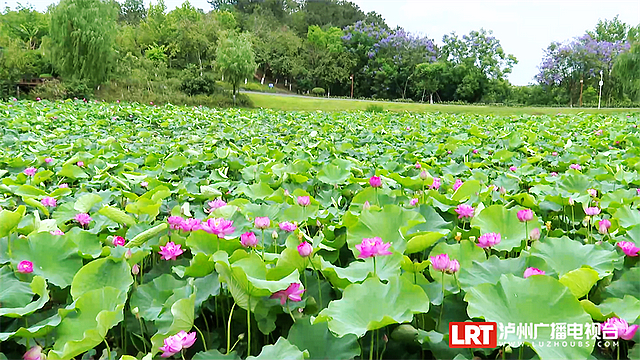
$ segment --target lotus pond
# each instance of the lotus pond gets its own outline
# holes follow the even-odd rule
[[[215,359],[640,359],[640,267],[637,254],[640,249],[640,115],[493,116],[426,114],[286,112],[94,103],[41,101],[0,103],[0,359],[150,359],[154,358]],[[449,323],[469,321],[498,323],[498,344],[492,348],[450,348]]]

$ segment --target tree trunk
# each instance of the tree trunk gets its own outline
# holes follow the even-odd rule
[[[430,96],[430,104],[433,104],[433,93],[431,93]]]
[[[200,68],[200,75],[202,78],[203,74],[203,68],[202,64],[201,55],[199,51],[198,53],[198,57]]]
[[[423,89],[423,92],[421,98],[421,102],[424,102],[424,98],[426,90],[427,89]]]

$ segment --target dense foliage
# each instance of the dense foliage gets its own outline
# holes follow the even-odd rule
[[[639,258],[640,244],[640,135],[638,114],[514,117],[396,114],[380,112],[320,113],[233,110],[47,100],[0,102],[0,322],[1,357],[37,359],[42,351],[50,359],[93,358],[133,360],[165,357],[197,359],[350,359],[354,358],[491,359],[638,359],[640,352]],[[497,349],[453,349],[448,346],[448,324],[472,319],[514,324],[512,332],[502,331]],[[600,342],[593,332],[603,322],[603,330],[614,330],[616,341]],[[514,326],[544,324],[533,340]],[[570,345],[545,343],[560,337],[562,323],[575,330],[563,332]],[[575,326],[588,329],[584,341],[576,342]]]
[[[97,91],[97,96],[106,100],[125,99],[148,103],[175,94],[177,99],[194,95],[191,86],[184,86],[184,69],[197,66],[199,78],[189,79],[195,84],[208,83],[210,79],[231,81],[229,93],[213,86],[201,96],[230,96],[247,81],[246,88],[266,90],[270,83],[284,90],[307,94],[315,88],[323,88],[328,96],[350,96],[353,82],[353,97],[409,101],[551,105],[597,104],[599,72],[604,72],[603,98],[605,106],[631,106],[640,103],[637,48],[639,29],[615,19],[600,21],[593,30],[565,43],[551,43],[542,62],[536,85],[514,87],[506,80],[517,60],[489,30],[481,29],[460,35],[453,33],[444,36],[440,46],[434,39],[409,33],[400,27],[392,30],[376,12],[366,14],[351,2],[340,0],[297,1],[293,0],[211,0],[212,11],[197,9],[187,1],[169,12],[162,0],[145,8],[143,0],[126,0],[121,4],[112,0],[65,0],[53,6],[44,14],[22,7],[0,13],[0,97],[6,99],[16,95],[16,84],[23,80],[59,77],[64,88],[67,82],[80,82]],[[72,98],[77,91],[56,91],[57,84],[50,84],[55,89],[44,89],[37,94],[60,94],[60,98]]]

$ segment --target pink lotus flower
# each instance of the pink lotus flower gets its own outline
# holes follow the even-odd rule
[[[605,219],[598,221],[598,230],[600,234],[607,234],[610,227],[611,227],[611,223],[610,220],[606,219]]]
[[[448,267],[445,271],[448,274],[454,274],[459,271],[460,267],[460,263],[457,260],[453,259],[455,260],[451,260]]]
[[[455,210],[455,212],[459,215],[458,218],[461,219],[469,219],[473,217],[474,213],[474,209],[472,206],[465,204],[460,204]]]
[[[639,326],[635,325],[629,326],[625,320],[615,317],[606,320],[604,323],[600,324],[600,328],[603,335],[605,339],[616,339],[620,338],[626,340],[632,340]]]
[[[451,150],[447,150],[447,154],[450,154],[448,155],[452,154],[452,151]]]
[[[184,223],[185,219],[179,216],[170,216],[167,220],[168,223],[170,227],[170,229],[176,230],[181,228],[181,225]]]
[[[27,260],[24,260],[20,262],[17,267],[17,271],[20,273],[32,273],[33,271],[33,264],[32,262]]]
[[[585,214],[590,216],[594,216],[599,214],[601,213],[601,209],[597,207],[589,207],[585,209]]]
[[[170,357],[178,353],[184,349],[191,347],[196,341],[196,332],[186,333],[185,331],[181,331],[175,335],[170,336],[164,340],[164,346],[159,348],[164,353],[160,356],[165,358]]]
[[[640,195],[640,188],[636,188],[637,195]]]
[[[271,295],[270,299],[279,299],[282,306],[286,304],[287,299],[298,302],[302,300],[301,296],[305,291],[305,289],[300,289],[302,284],[298,283],[293,283],[285,290],[281,290]]]
[[[223,218],[215,218],[213,219],[208,219],[207,222],[201,225],[201,229],[209,233],[217,235],[219,238],[223,238],[228,235],[232,234],[236,229],[233,225],[233,220],[227,220]]]
[[[603,134],[603,130],[601,129],[597,130],[595,132],[596,137],[597,136],[599,136]]]
[[[41,204],[44,206],[49,207],[55,207],[57,206],[57,202],[55,198],[49,197],[45,197],[41,200]]]
[[[478,154],[479,151],[477,149],[473,149],[472,153],[473,151],[473,154]]]
[[[589,195],[593,197],[597,197],[597,190],[593,189],[588,189],[587,192]]]
[[[299,206],[301,206],[305,207],[310,205],[310,197],[308,196],[298,196],[297,198],[297,202]]]
[[[527,222],[533,220],[533,211],[530,209],[524,209],[517,212],[517,217],[520,222]]]
[[[453,190],[456,191],[462,186],[464,182],[462,180],[458,179],[456,179],[453,186]]]
[[[545,275],[545,271],[543,271],[537,268],[532,267],[528,267],[524,272],[524,275],[523,275],[525,279],[531,276],[536,275]]]
[[[134,264],[131,271],[133,275],[138,275],[140,271],[140,267],[138,263]]]
[[[366,202],[363,205],[363,210],[369,210],[371,206],[369,202],[368,201],[364,201]]]
[[[29,167],[24,170],[23,173],[28,176],[34,176],[36,173],[37,169],[34,167]]]
[[[436,256],[431,256],[429,260],[434,270],[444,272],[449,269],[450,263],[451,261],[448,255],[449,254],[440,254]]]
[[[429,190],[430,189],[438,190],[440,188],[441,184],[441,179],[439,178],[433,178],[433,183],[429,186]]]
[[[570,197],[568,200],[568,204],[571,206],[573,206],[575,204],[575,200],[574,202],[573,198]]]
[[[568,167],[571,169],[577,170],[581,170],[581,166],[578,164],[572,164]]]
[[[535,228],[531,230],[529,235],[530,239],[534,241],[539,240],[541,235],[540,230],[539,228]]]
[[[499,233],[487,233],[485,234],[484,234],[479,237],[477,246],[481,247],[482,248],[489,248],[498,244],[501,242],[501,234]]]
[[[518,169],[517,168],[516,166],[513,166],[509,167],[509,170],[513,172],[514,172]]]
[[[552,151],[552,156],[555,156],[553,157],[558,156],[558,152],[554,151],[553,153]]]
[[[80,213],[76,215],[75,215],[74,219],[81,225],[84,226],[90,224],[90,223],[92,220],[92,219],[89,215],[89,214],[84,213]]]
[[[370,185],[375,188],[379,188],[383,186],[382,185],[381,178],[377,176],[372,176],[369,180]]]
[[[419,175],[419,178],[422,180],[426,180],[429,176],[428,172],[426,170],[422,170]]]
[[[640,248],[636,247],[634,243],[627,241],[622,241],[615,244],[628,256],[633,257],[638,256],[639,251],[640,253]]]
[[[416,162],[415,167],[417,169],[421,169],[421,164],[418,162]]]
[[[287,232],[292,232],[296,230],[297,228],[297,227],[294,223],[288,222],[280,222],[279,225],[280,229]]]
[[[23,360],[45,360],[46,356],[42,353],[42,347],[38,346],[34,346],[26,352],[23,356]]]
[[[113,245],[116,246],[124,246],[126,242],[125,238],[120,236],[115,236],[112,241]]]
[[[554,177],[559,175],[558,174],[557,172],[556,172],[551,172],[550,175]]]
[[[362,243],[355,246],[360,253],[358,256],[359,259],[365,259],[370,257],[379,256],[390,255],[393,253],[388,250],[392,243],[383,243],[380,237],[375,237],[373,238],[363,238]]]
[[[68,184],[64,183],[63,183],[59,185],[59,188],[69,188]]]
[[[199,230],[201,227],[201,220],[194,218],[187,218],[180,224],[180,228],[181,230],[186,232]]]
[[[270,225],[270,219],[267,217],[256,217],[254,221],[254,226],[259,229],[265,229],[269,227]]]
[[[84,167],[85,165],[86,164],[82,161],[78,161],[76,165],[79,167]]]
[[[304,241],[296,247],[301,257],[307,257],[311,255],[313,251],[313,248],[311,244],[306,241]]]
[[[181,249],[181,245],[180,244],[176,244],[172,242],[168,242],[165,246],[160,246],[160,250],[159,252],[162,256],[161,258],[164,260],[176,260],[177,256],[181,255],[185,251]]]
[[[258,240],[253,232],[248,232],[241,234],[241,245],[246,248],[255,248],[258,242]]]
[[[56,229],[58,230],[51,231],[50,234],[55,236],[59,236],[64,235],[64,232],[60,231],[62,230]]]
[[[418,198],[413,198],[414,199],[411,199],[409,204],[411,205],[409,206],[416,206],[418,204],[419,200]]]
[[[227,204],[224,200],[220,199],[216,199],[208,202],[208,205],[210,208],[209,212],[211,212],[216,209],[226,206]]]
[[[44,159],[45,163],[49,164],[50,163],[54,160],[52,159],[54,158],[48,157]]]
[[[141,187],[146,188],[148,187],[148,182],[144,181],[143,180],[140,184]]]

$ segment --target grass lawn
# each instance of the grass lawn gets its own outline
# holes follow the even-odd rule
[[[359,100],[318,98],[297,96],[279,96],[270,94],[246,93],[254,103],[255,107],[289,111],[313,111],[317,110],[330,111],[364,110],[371,104],[381,105],[384,110],[395,111],[458,113],[488,114],[503,115],[520,115],[524,114],[541,115],[554,115],[560,113],[566,114],[587,113],[611,113],[640,112],[640,108],[609,108],[605,109],[585,108],[559,108],[537,107],[504,107],[492,106],[425,104],[415,103],[386,102]]]

